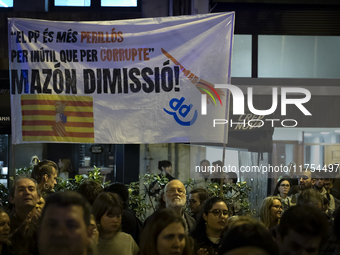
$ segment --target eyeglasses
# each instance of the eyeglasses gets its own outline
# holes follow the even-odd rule
[[[270,207],[275,207],[277,209],[282,209],[284,208],[280,205],[274,205],[276,206],[272,206]]]
[[[171,195],[176,193],[177,192],[181,195],[185,194],[186,192],[186,191],[180,188],[176,189],[177,188],[172,188],[166,191],[166,192],[171,194]]]
[[[289,189],[290,185],[288,184],[281,184],[280,187],[288,187]]]
[[[222,214],[224,215],[222,216],[227,216],[229,215],[229,211],[228,210],[224,210],[222,211],[218,209],[214,209],[214,210],[208,212],[208,213],[212,213],[215,217],[220,217],[221,215]]]

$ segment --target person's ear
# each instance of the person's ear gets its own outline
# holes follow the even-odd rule
[[[166,202],[165,197],[165,192],[163,195],[163,201]]]
[[[47,182],[48,178],[48,175],[46,173],[43,177],[44,182]]]
[[[14,197],[10,196],[9,198],[9,202],[12,204],[14,204]]]

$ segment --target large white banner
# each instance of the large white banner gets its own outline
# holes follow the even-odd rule
[[[213,119],[224,119],[227,107],[226,92],[215,87],[216,84],[230,84],[231,57],[234,21],[234,12],[201,15],[98,22],[66,22],[9,18],[9,51],[11,88],[12,140],[14,144],[36,142],[108,143],[222,142],[224,125],[213,126]]]

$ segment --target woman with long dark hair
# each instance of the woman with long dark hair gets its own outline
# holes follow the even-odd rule
[[[162,209],[158,210],[151,216],[143,230],[141,237],[140,244],[140,251],[139,255],[166,255],[170,254],[185,255],[192,255],[192,243],[188,237],[185,233],[185,224],[182,218],[173,214],[174,213],[167,209]]]
[[[290,179],[285,178],[281,178],[277,183],[277,184],[274,191],[273,196],[277,196],[281,198],[281,202],[284,210],[286,210],[292,205],[291,198],[287,196],[290,189],[292,186]]]
[[[195,254],[199,255],[204,254],[215,255],[219,250],[221,243],[222,237],[227,226],[227,221],[229,214],[228,207],[226,203],[222,198],[217,197],[213,197],[208,200],[204,203],[203,211],[197,223],[196,228],[192,232],[190,236],[194,238],[195,244]]]

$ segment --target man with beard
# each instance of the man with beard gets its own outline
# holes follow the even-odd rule
[[[186,203],[186,190],[182,182],[178,180],[171,180],[165,187],[165,192],[163,196],[163,199],[166,204],[166,208],[170,210],[175,214],[183,218],[186,225],[186,230],[189,234],[193,229],[195,225],[195,220],[189,215],[183,211],[183,209]]]
[[[40,255],[86,255],[91,242],[91,239],[93,232],[90,225],[91,209],[90,205],[83,196],[75,192],[68,191],[63,193],[56,193],[48,197],[46,201],[46,204],[42,212],[38,244]]]
[[[166,208],[170,210],[174,214],[179,216],[182,217],[185,223],[186,227],[186,232],[187,234],[191,232],[194,228],[195,226],[195,222],[194,218],[187,214],[183,209],[186,203],[186,190],[182,182],[176,179],[169,182],[165,187],[164,191],[163,200],[166,204]],[[146,226],[148,221],[153,218],[150,216],[146,219],[144,223],[144,227]]]
[[[320,195],[327,199],[328,199],[329,203],[329,210],[331,214],[335,209],[335,204],[333,195],[329,194],[324,187],[324,179],[319,176],[317,176],[317,178],[315,180],[314,189],[320,193]]]
[[[297,194],[292,195],[292,199],[291,200],[292,204],[296,204],[297,203],[297,199],[301,191],[309,189],[312,187],[312,178],[311,170],[309,169],[303,169],[301,173],[300,172],[299,181],[299,186],[300,192],[296,193]]]

